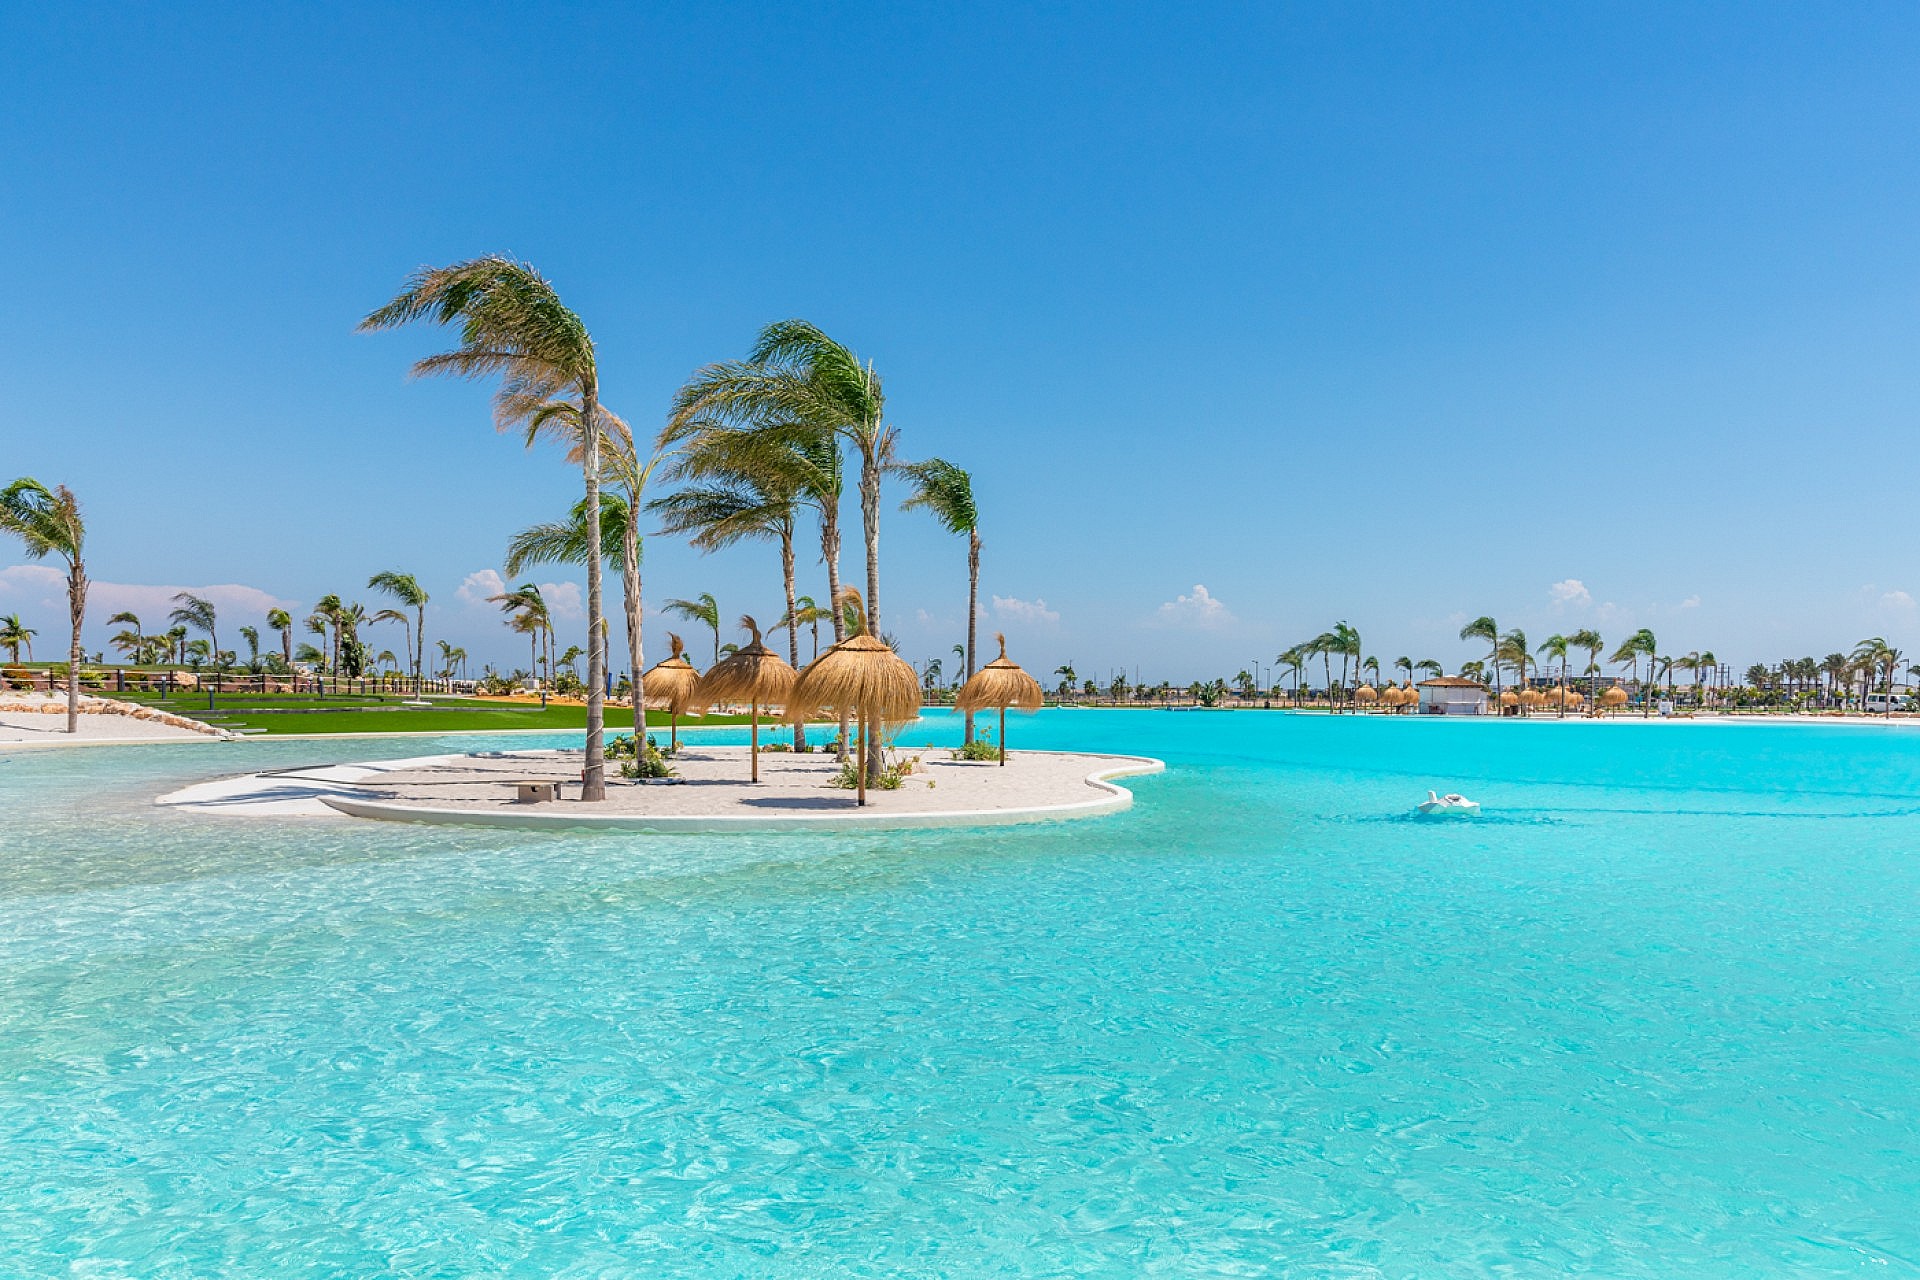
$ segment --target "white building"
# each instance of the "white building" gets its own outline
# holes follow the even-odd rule
[[[1487,714],[1489,710],[1488,690],[1484,685],[1464,677],[1444,676],[1423,681],[1417,686],[1420,714],[1463,714],[1476,715]]]

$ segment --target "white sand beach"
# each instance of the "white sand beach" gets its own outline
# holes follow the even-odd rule
[[[196,721],[128,703],[88,696],[81,697],[77,733],[66,732],[66,697],[34,693],[0,692],[0,747],[96,745],[219,740],[227,734]]]

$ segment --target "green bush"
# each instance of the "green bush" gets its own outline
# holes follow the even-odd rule
[[[618,735],[607,742],[605,750],[608,759],[619,762],[621,775],[626,778],[655,779],[677,776],[669,762],[671,751],[662,751],[651,734],[645,740],[644,751],[638,750],[634,735]]]
[[[967,761],[996,761],[1000,758],[998,748],[989,737],[982,735],[952,752],[952,759]]]

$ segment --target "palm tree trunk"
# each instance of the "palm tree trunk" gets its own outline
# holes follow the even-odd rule
[[[642,583],[639,564],[638,509],[638,494],[630,489],[622,538],[622,565],[625,615],[631,675],[630,690],[636,750],[644,751],[645,733],[645,698],[643,670],[642,619]]]
[[[969,586],[967,616],[967,630],[965,664],[968,680],[974,675],[977,649],[977,596],[981,543],[977,530],[969,530]],[[970,711],[966,714],[964,726],[964,743],[969,745],[974,741],[975,733],[974,714]]]
[[[880,637],[879,574],[879,533],[881,470],[878,452],[878,441],[875,437],[862,440],[862,472],[860,480],[860,501],[865,544],[867,591],[865,604],[867,633],[876,639]],[[866,742],[872,733],[869,720],[862,736],[866,772],[877,783],[882,753],[872,751]]]
[[[790,664],[797,670],[800,665],[798,646],[798,622],[795,616],[797,605],[796,576],[796,560],[793,542],[792,521],[790,515],[781,526],[781,557],[786,609],[787,628],[789,635]],[[793,728],[793,750],[797,753],[806,753],[807,747],[804,719],[796,719]]]
[[[424,603],[417,606],[414,668],[415,680],[415,700],[422,700],[424,693]]]
[[[88,585],[83,564],[79,559],[77,553],[71,563],[68,584],[71,630],[69,661],[67,731],[71,734],[77,734],[77,724],[82,648],[81,638]]]
[[[845,641],[845,618],[839,602],[840,580],[838,562],[841,541],[838,519],[837,495],[832,499],[821,504],[821,528],[822,554],[828,576],[829,610],[835,644]],[[838,721],[837,761],[843,763],[849,758],[850,718],[843,710]]]
[[[582,393],[585,489],[588,541],[588,673],[586,762],[581,801],[597,801],[605,799],[604,716],[604,678],[605,633],[603,625],[602,575],[603,568],[602,523],[600,517],[600,435],[597,422],[597,387],[589,379]]]

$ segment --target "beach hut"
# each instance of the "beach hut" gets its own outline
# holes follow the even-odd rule
[[[645,671],[643,677],[645,708],[667,710],[670,715],[671,745],[677,749],[677,720],[679,715],[691,713],[698,705],[699,672],[683,656],[683,643],[680,635],[668,633],[672,651],[670,657]],[[636,741],[644,741],[644,726],[635,725]]]
[[[1422,714],[1486,714],[1488,707],[1488,691],[1484,685],[1468,678],[1456,676],[1441,676],[1422,681],[1417,687],[1417,700]]]
[[[789,717],[799,719],[827,709],[856,718],[860,728],[860,750],[858,759],[857,804],[864,805],[873,731],[876,725],[911,720],[921,705],[919,675],[888,646],[870,635],[859,634],[835,644],[806,667],[794,685],[789,704]]]
[[[739,625],[750,633],[750,643],[723,659],[701,678],[694,694],[698,701],[709,705],[719,702],[747,702],[750,706],[751,781],[758,783],[758,721],[762,705],[789,705],[797,674],[791,666],[763,644],[757,622],[750,616],[742,616]]]
[[[1029,711],[1038,710],[1043,702],[1043,691],[1035,679],[1007,657],[1004,634],[995,634],[999,644],[999,656],[970,678],[957,695],[956,708],[964,714],[996,708],[999,712],[999,762],[1003,767],[1006,759],[1005,716],[1009,707]]]

